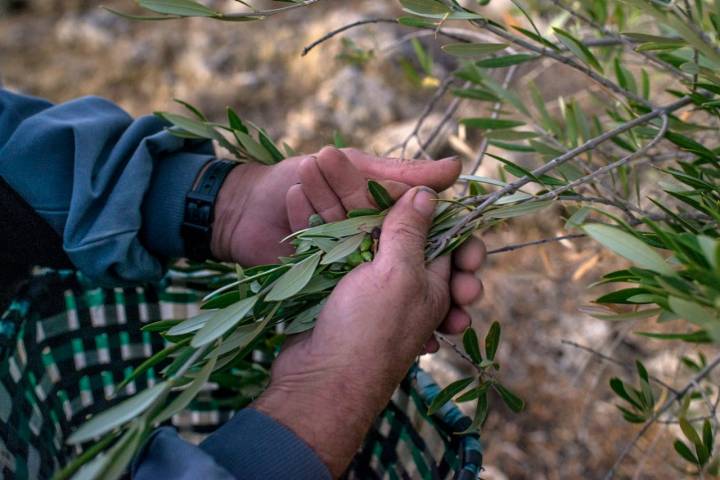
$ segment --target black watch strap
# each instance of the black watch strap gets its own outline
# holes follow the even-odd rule
[[[186,255],[190,260],[202,261],[212,258],[211,248],[212,230],[214,219],[214,210],[218,194],[228,173],[239,163],[233,161],[216,159],[210,162],[197,186],[186,195],[184,218],[181,232],[184,242]]]

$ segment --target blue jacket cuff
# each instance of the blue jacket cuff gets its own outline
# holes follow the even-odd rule
[[[183,221],[186,195],[190,191],[199,172],[208,161],[213,160],[213,156],[201,153],[177,152],[168,155],[159,161],[152,174],[152,181],[143,203],[143,226],[140,234],[141,242],[154,255],[167,258],[177,258],[184,256],[184,245],[181,234],[181,228]]]
[[[331,480],[331,475],[314,450],[290,430],[271,418],[255,410],[247,408],[239,412],[227,423],[200,444],[200,448],[213,457],[218,464],[238,478],[251,479],[293,478],[297,480]]]

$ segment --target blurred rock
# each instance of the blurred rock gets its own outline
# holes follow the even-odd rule
[[[393,91],[379,79],[362,73],[359,69],[353,66],[346,66],[319,86],[315,96],[308,98],[299,109],[288,114],[288,137],[291,142],[302,142],[314,135],[321,126],[334,126],[344,135],[355,139],[365,137],[383,125],[391,124],[397,118]]]
[[[402,156],[402,143],[411,135],[417,124],[417,119],[412,119],[390,124],[376,131],[366,142],[366,148],[372,151],[383,153],[393,149],[392,156]],[[453,120],[448,122],[436,136],[434,141],[426,148],[426,153],[434,158],[447,147],[448,141],[448,133],[456,127],[456,122]],[[419,137],[423,142],[427,140],[442,120],[442,114],[436,113],[428,116],[419,131]],[[417,139],[413,139],[407,143],[404,158],[413,158],[420,149]]]
[[[68,46],[77,46],[91,50],[104,49],[112,44],[114,40],[128,31],[127,21],[103,9],[93,9],[88,12],[80,14],[74,13],[68,13],[60,19],[55,30],[58,41]]]

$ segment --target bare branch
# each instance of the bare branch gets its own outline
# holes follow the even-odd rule
[[[656,135],[653,139],[640,149],[628,155],[617,161],[597,169],[591,173],[533,199],[539,201],[556,198],[562,193],[587,183],[598,177],[615,170],[629,163],[634,159],[642,156],[662,140],[666,133],[668,128],[668,116],[666,112],[661,115],[662,120],[662,124]]]
[[[615,359],[589,347],[572,341],[562,339],[561,343],[590,353],[602,360],[609,362],[621,367],[626,370],[632,370],[632,368],[626,363],[616,360]],[[649,375],[649,378],[659,385],[675,394],[679,393],[675,389],[657,377]]]
[[[319,45],[343,32],[363,25],[385,23],[394,24],[398,24],[398,20],[391,18],[374,18],[370,19],[365,19],[350,23],[331,31],[304,47],[301,56],[305,56],[313,49]],[[425,30],[429,30],[441,36],[460,42],[467,42],[470,40],[443,29],[424,28]],[[415,27],[419,29],[423,27]]]
[[[543,239],[532,241],[516,244],[508,245],[504,247],[488,251],[486,255],[491,255],[509,252],[528,247],[557,242],[565,240],[570,240],[587,237],[585,234],[570,234],[566,235]]]

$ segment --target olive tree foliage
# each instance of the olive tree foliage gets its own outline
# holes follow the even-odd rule
[[[557,213],[566,218],[567,235],[499,248],[491,255],[555,241],[589,237],[628,261],[628,268],[606,273],[597,283],[613,287],[584,311],[597,318],[614,322],[642,321],[647,327],[637,335],[672,344],[686,342],[694,353],[682,358],[689,382],[674,387],[653,376],[637,361],[635,378],[612,378],[609,386],[616,396],[619,416],[639,425],[636,436],[624,446],[606,478],[612,478],[645,433],[658,421],[679,424],[675,464],[688,475],[718,475],[720,458],[715,443],[720,388],[711,379],[720,357],[705,357],[720,341],[720,169],[717,130],[720,120],[720,1],[716,0],[554,0],[547,2],[514,1],[524,26],[502,24],[483,15],[488,1],[399,0],[402,17],[363,20],[335,29],[305,48],[304,54],[348,30],[369,24],[392,23],[427,34],[424,39],[442,44],[442,54],[454,58],[457,68],[446,78],[434,78],[433,57],[414,36],[414,57],[403,61],[408,80],[437,86],[408,138],[389,152],[404,156],[411,142],[417,146],[415,157],[427,156],[426,150],[448,123],[462,125],[481,139],[472,154],[470,172],[461,178],[463,194],[439,203],[425,253],[428,261],[452,250],[479,229],[488,229],[515,216]],[[348,219],[331,225],[312,217],[310,228],[291,235],[295,253],[277,264],[250,268],[212,263],[183,267],[211,292],[204,300],[202,314],[184,321],[163,321],[144,327],[168,340],[168,348],[149,359],[115,389],[119,394],[136,376],[151,368],[161,368],[161,382],[91,419],[70,437],[69,443],[87,445],[86,452],[61,473],[59,479],[79,473],[94,478],[117,478],[153,427],[189,405],[207,381],[238,391],[237,407],[246,404],[268,381],[267,369],[249,361],[249,352],[260,350],[272,358],[285,336],[309,330],[336,283],[357,265],[373,259],[384,214],[393,201],[378,183],[367,183],[378,209],[349,212]],[[480,339],[472,328],[464,333],[461,346],[444,339],[477,372],[448,386],[429,409],[431,413],[450,401],[476,403],[473,431],[481,430],[491,404],[499,400],[515,411],[522,411],[524,402],[501,383],[496,356],[501,336],[500,324],[493,323]],[[263,129],[229,109],[225,123],[214,122],[186,103],[187,115],[160,113],[174,134],[191,139],[212,139],[242,162],[277,163],[294,153],[289,145],[277,146]],[[243,28],[231,23],[262,20],[301,7],[322,8],[322,0],[287,1],[270,10],[245,9],[225,13],[196,0],[137,0],[144,13],[115,12],[137,20],[178,20],[194,16],[228,23],[224,28]],[[518,71],[542,62],[562,64],[586,79],[588,103],[572,96],[560,97],[551,109],[532,80],[511,81]],[[373,54],[345,40],[343,58],[356,62],[372,61]],[[487,106],[485,116],[465,118],[456,115],[463,101]],[[493,178],[475,173],[488,156],[503,166]],[[440,123],[421,135],[431,113],[444,105]],[[513,161],[519,152],[533,164]]]

